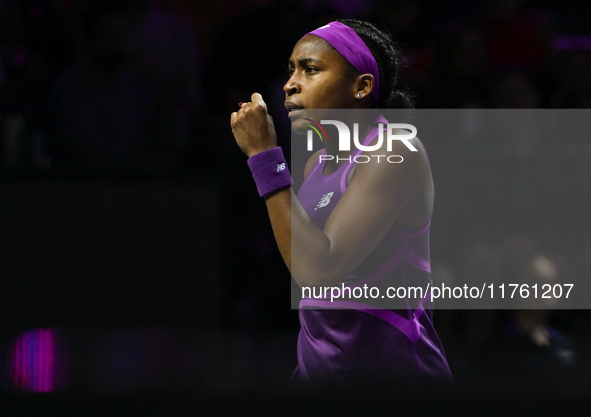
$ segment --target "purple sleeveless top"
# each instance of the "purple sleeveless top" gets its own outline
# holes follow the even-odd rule
[[[405,310],[389,310],[351,300],[335,301],[305,298],[300,301],[299,317],[301,326],[297,347],[298,365],[291,380],[297,383],[334,382],[347,384],[362,381],[405,383],[411,381],[452,382],[452,377],[443,348],[433,326],[433,310],[427,299],[412,307],[407,301]],[[412,228],[395,225],[366,259],[342,282],[351,287],[367,285],[379,288],[382,295],[388,287],[419,285],[424,289],[430,281],[429,222],[422,227]],[[327,176],[323,174],[325,163],[316,161],[298,194],[298,199],[316,226],[323,229],[327,219],[347,188],[349,174],[355,163],[344,162],[333,174]],[[377,125],[362,142],[368,146],[378,135]],[[362,151],[355,150],[351,156],[359,155]],[[377,122],[388,123],[382,116]]]

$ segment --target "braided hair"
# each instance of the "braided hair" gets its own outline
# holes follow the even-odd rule
[[[354,19],[339,19],[340,22],[352,28],[365,43],[374,57],[378,67],[380,84],[379,99],[377,106],[381,108],[412,108],[414,104],[412,99],[412,95],[408,89],[402,88],[398,85],[398,72],[403,63],[400,52],[390,34],[380,29],[371,23]],[[359,72],[349,63],[349,73],[354,74]]]

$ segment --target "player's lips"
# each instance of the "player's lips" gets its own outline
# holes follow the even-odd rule
[[[288,117],[292,117],[296,116],[300,114],[304,108],[304,107],[291,102],[285,102],[284,106],[288,111]]]

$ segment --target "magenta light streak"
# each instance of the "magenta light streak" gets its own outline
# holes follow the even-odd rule
[[[19,337],[14,344],[11,356],[11,378],[16,388],[22,391],[43,392],[50,392],[54,390],[55,386],[55,351],[56,333],[55,329],[36,329],[27,332]]]
[[[571,50],[575,49],[586,50],[588,51],[591,50],[591,37],[587,35],[564,35],[558,36],[554,39],[554,45],[557,50]]]

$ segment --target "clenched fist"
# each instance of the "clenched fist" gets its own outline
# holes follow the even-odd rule
[[[240,110],[231,114],[231,125],[233,134],[238,145],[245,154],[249,157],[277,146],[276,133],[272,119],[268,114],[266,104],[259,93],[253,93],[251,97],[251,102],[241,104]]]

